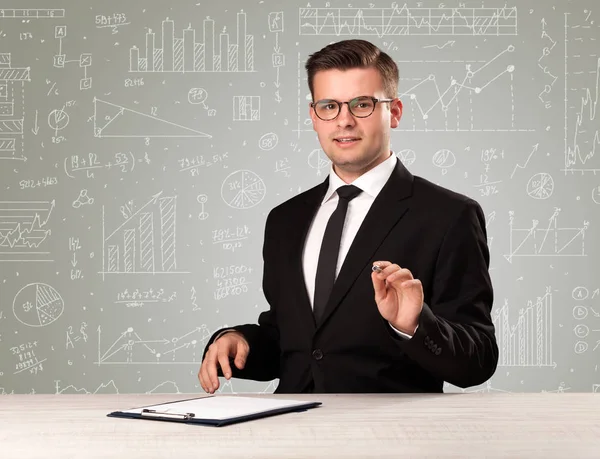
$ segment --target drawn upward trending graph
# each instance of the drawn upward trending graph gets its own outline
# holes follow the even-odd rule
[[[405,5],[401,7],[383,8],[299,8],[299,35],[342,35],[361,36],[376,35],[380,37],[387,36],[414,35],[453,36],[465,35],[478,36],[494,36],[517,35],[517,7],[489,8],[410,8]]]
[[[595,51],[597,47],[597,42],[600,32],[600,25],[594,23],[591,11],[584,10],[579,13],[565,13],[565,100],[565,128],[565,173],[570,172],[600,172],[600,161],[598,157],[600,153],[600,131],[597,114],[600,84],[600,59]]]
[[[103,280],[105,274],[163,274],[182,273],[177,271],[176,248],[176,197],[162,197],[162,190],[154,196],[138,210],[134,212],[131,205],[121,207],[121,213],[126,219],[110,233],[106,232],[105,210],[103,205],[102,227],[103,231]]]
[[[410,78],[402,78],[400,92],[398,96],[404,103],[403,119],[398,130],[409,131],[483,131],[494,132],[533,131],[517,124],[516,107],[518,97],[515,92],[515,68],[512,54],[515,49],[512,44],[488,61],[453,61],[449,62],[429,61],[418,61],[419,67],[406,65],[405,75],[413,68],[423,69],[427,64],[431,64],[432,74]],[[417,61],[399,61],[413,64]],[[495,106],[494,110],[488,110],[491,105]],[[406,79],[412,82],[405,83]]]
[[[215,34],[215,21],[208,16],[203,22],[203,32],[199,34],[202,38],[201,42],[196,42],[196,30],[190,26],[182,31],[181,37],[175,37],[175,22],[167,18],[162,21],[162,29],[157,41],[156,33],[150,29],[146,34],[142,54],[137,46],[133,46],[130,50],[130,72],[254,72],[254,37],[247,34],[247,15],[242,11],[237,14],[237,39],[233,42],[224,27],[217,40]]]

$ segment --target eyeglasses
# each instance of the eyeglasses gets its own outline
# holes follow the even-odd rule
[[[358,118],[365,118],[369,116],[374,112],[377,102],[390,102],[395,99],[382,99],[366,96],[361,96],[345,102],[341,102],[331,99],[323,99],[315,102],[311,102],[310,106],[314,109],[315,113],[321,120],[328,121],[335,119],[339,114],[343,104],[348,104],[349,111],[354,116]]]

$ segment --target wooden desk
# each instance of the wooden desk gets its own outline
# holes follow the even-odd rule
[[[412,458],[423,457],[466,458],[600,458],[600,397],[594,393],[534,394],[510,394],[472,393],[465,394],[413,395],[346,394],[278,395],[238,394],[322,401],[323,406],[305,412],[285,414],[223,427],[208,427],[156,421],[110,418],[105,415],[112,411],[194,397],[200,394],[102,395],[0,395],[0,457],[4,459],[49,458],[121,458],[125,459],[166,457],[171,458],[278,458]]]

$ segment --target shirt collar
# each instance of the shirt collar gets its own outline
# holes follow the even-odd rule
[[[397,158],[393,152],[390,152],[390,156],[380,164],[363,174],[351,183],[359,188],[375,199],[391,175],[396,166]],[[339,187],[347,185],[335,172],[332,164],[330,168],[329,179],[329,187],[323,199],[322,204],[328,201]]]

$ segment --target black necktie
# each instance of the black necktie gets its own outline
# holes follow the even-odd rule
[[[324,235],[320,252],[316,274],[313,311],[317,324],[319,323],[333,287],[335,280],[335,275],[340,245],[341,237],[348,205],[350,201],[363,191],[354,185],[346,185],[336,189],[339,199],[337,207],[329,219]]]

